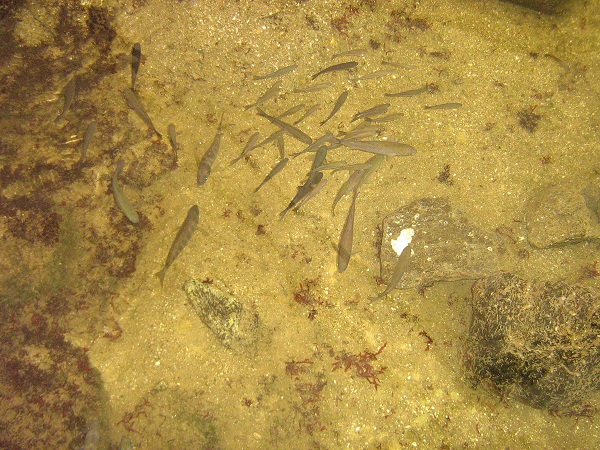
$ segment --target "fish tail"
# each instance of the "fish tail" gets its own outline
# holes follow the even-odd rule
[[[155,274],[159,279],[161,284],[161,289],[163,286],[164,280],[166,272],[167,267],[164,267],[164,268]]]

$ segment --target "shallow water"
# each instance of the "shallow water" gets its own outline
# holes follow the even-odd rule
[[[598,173],[600,3],[574,3],[560,16],[546,16],[509,4],[492,1],[364,2],[147,2],[90,2],[108,9],[92,14],[88,3],[71,13],[70,28],[57,26],[61,2],[43,6],[33,3],[19,12],[15,47],[5,48],[4,91],[3,179],[2,256],[4,290],[18,312],[25,304],[51,315],[46,298],[60,297],[65,305],[56,318],[72,345],[83,349],[104,383],[100,401],[77,417],[102,417],[102,446],[115,446],[125,434],[140,448],[595,448],[600,442],[600,429],[594,419],[558,417],[518,402],[507,393],[502,399],[482,386],[474,389],[464,377],[461,359],[470,317],[470,281],[438,283],[423,292],[399,289],[375,303],[367,300],[379,291],[378,226],[389,213],[422,197],[444,196],[476,226],[493,235],[499,228],[516,253],[525,249],[530,257],[510,259],[511,270],[525,277],[580,282],[582,268],[600,257],[597,245],[586,243],[539,251],[527,246],[523,215],[526,199],[543,185],[569,180],[582,188]],[[383,135],[418,148],[415,156],[389,158],[357,195],[352,262],[342,275],[336,271],[336,248],[351,198],[341,200],[333,217],[330,205],[346,173],[332,174],[323,190],[298,212],[279,219],[313,162],[306,154],[295,159],[256,194],[251,193],[279,159],[279,150],[271,143],[231,166],[254,130],[266,136],[277,129],[246,106],[255,102],[275,81],[251,78],[295,63],[298,68],[282,77],[282,93],[262,106],[273,116],[299,103],[322,108],[299,126],[313,138],[350,129],[355,113],[389,101],[390,113],[404,113],[398,121],[385,123]],[[252,349],[225,349],[189,306],[181,286],[191,277],[208,281],[259,314],[265,333]],[[121,92],[131,84],[129,57],[133,43],[140,42],[143,57],[135,88],[164,140],[160,141],[126,105]],[[191,240],[167,272],[162,289],[155,273],[162,268],[171,244],[191,205],[200,208],[200,222]],[[142,218],[138,225],[130,224],[115,205],[109,185],[118,159],[126,161],[120,184]],[[221,149],[207,183],[196,187],[196,164],[213,139],[223,113]],[[357,69],[324,74],[315,81],[333,85],[316,93],[292,94],[322,68],[347,60],[358,61]],[[63,103],[60,92],[75,73],[79,90],[70,111],[55,124]],[[76,170],[83,133],[91,119],[99,126],[83,167]],[[331,151],[329,161],[364,162],[370,155],[344,149]],[[408,98],[388,98],[384,94],[419,88],[429,82],[439,89]],[[346,104],[323,128],[319,125],[344,89],[350,90]],[[358,77],[389,67],[382,60],[401,64],[387,77],[354,81]],[[179,146],[177,163],[166,138],[168,123],[176,124]],[[306,146],[286,135],[285,154],[299,152]],[[80,434],[71,426],[72,444],[84,442],[85,420],[79,419]],[[424,106],[460,101],[459,109],[424,110]],[[373,372],[363,377],[350,361],[368,361]],[[366,49],[362,55],[332,60],[333,55],[353,49]],[[598,288],[597,278],[582,282]]]

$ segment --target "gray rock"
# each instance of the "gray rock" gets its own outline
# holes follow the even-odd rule
[[[538,248],[546,248],[559,245],[575,243],[600,237],[600,231],[597,218],[589,207],[582,193],[570,182],[542,188],[531,197],[526,207],[526,220],[528,235],[528,240],[531,245]]]
[[[492,387],[500,394],[508,394],[533,406],[562,414],[577,415],[589,415],[600,406],[600,297],[597,291],[560,282],[529,282],[509,273],[504,273],[475,282],[472,288],[472,304],[473,312],[465,354],[465,366],[468,376],[474,383]]]
[[[415,232],[412,243],[413,255],[406,272],[397,287],[402,289],[426,286],[436,281],[453,281],[465,279],[476,279],[491,275],[499,270],[499,257],[506,252],[502,242],[495,235],[489,236],[473,226],[457,211],[453,211],[448,200],[444,198],[424,198],[402,208],[386,217],[383,222],[382,244],[380,253],[381,275],[385,282],[389,281],[398,256],[390,245],[391,240],[398,237],[402,229],[413,228]]]
[[[254,311],[246,309],[241,302],[210,285],[196,279],[191,279],[185,283],[184,290],[192,307],[202,321],[218,338],[226,348],[240,349],[247,348],[255,343],[261,332],[261,324],[258,314]]]

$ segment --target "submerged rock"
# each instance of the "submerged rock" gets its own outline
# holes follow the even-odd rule
[[[465,355],[465,366],[469,377],[476,384],[483,383],[499,392],[519,399],[535,407],[544,408],[556,413],[574,415],[589,415],[600,406],[600,296],[598,292],[578,286],[571,286],[561,282],[529,282],[507,272],[477,281],[472,288],[472,305],[473,311]]]
[[[184,290],[191,305],[202,321],[218,338],[225,347],[237,349],[248,347],[255,343],[260,334],[261,326],[258,314],[254,311],[246,309],[242,303],[233,297],[222,292],[216,288],[197,279],[192,279],[185,283]]]
[[[538,248],[545,248],[558,245],[575,243],[587,240],[600,238],[600,230],[597,217],[588,205],[591,200],[586,201],[584,195],[570,183],[566,183],[542,188],[531,197],[526,207],[526,220],[528,235],[528,240],[531,245]]]
[[[437,281],[453,281],[465,279],[476,279],[491,275],[499,270],[499,257],[506,251],[495,235],[488,236],[482,231],[469,224],[460,212],[453,211],[447,198],[424,198],[398,210],[384,219],[380,257],[381,275],[386,283],[390,279],[398,257],[391,245],[391,241],[397,238],[403,229],[413,228],[415,233],[411,244],[413,253],[406,272],[397,287],[403,289],[425,286]]]

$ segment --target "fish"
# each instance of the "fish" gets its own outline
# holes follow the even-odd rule
[[[131,223],[136,224],[139,222],[139,217],[134,207],[125,196],[118,183],[118,177],[121,173],[124,165],[124,161],[122,159],[117,163],[117,167],[113,176],[112,181],[112,189],[114,198],[116,203],[119,208]]]
[[[292,115],[301,110],[305,107],[305,104],[299,104],[297,105],[292,107],[287,110],[283,113],[278,116],[277,117],[281,119],[282,118]]]
[[[299,119],[297,121],[293,122],[293,125],[297,125],[303,121],[308,117],[316,112],[320,109],[320,104],[316,104],[309,108],[303,116]]]
[[[224,112],[222,113],[218,128],[218,130],[212,143],[205,153],[201,160],[198,162],[197,179],[197,183],[198,187],[204,186],[212,170],[212,167],[218,155],[220,148],[220,144],[223,134],[221,130],[222,121]]]
[[[355,189],[351,204],[340,238],[338,247],[337,268],[339,273],[343,273],[347,268],[351,257],[353,241],[353,232],[355,213],[355,207],[358,190]]]
[[[331,170],[333,173],[337,170],[344,170],[348,165],[347,161],[336,161],[326,164],[322,164],[311,170],[314,171],[324,171]],[[324,148],[328,148],[326,147],[324,146]]]
[[[280,159],[284,159],[285,157],[285,143],[283,134],[282,134],[277,138],[276,143],[280,153]]]
[[[321,168],[326,158],[328,153],[328,147],[322,144],[316,152],[312,163],[311,170],[309,173],[309,177],[314,175],[313,174]]]
[[[384,77],[392,74],[396,71],[392,69],[381,69],[362,76],[354,79],[355,80],[352,81],[357,82],[375,79]]]
[[[328,121],[339,111],[346,101],[349,93],[346,89],[340,95],[336,101],[336,102],[331,112],[327,118],[320,123],[321,127],[322,126]]]
[[[381,166],[385,159],[385,155],[377,154],[367,160],[366,164],[370,165],[369,166],[362,175],[356,188],[357,189],[367,182],[368,178]]]
[[[279,77],[291,72],[295,70],[298,66],[297,64],[294,64],[277,70],[271,73],[259,76],[254,76],[253,79],[256,80],[260,80]]]
[[[318,138],[307,147],[303,150],[292,155],[294,158],[305,153],[309,152],[316,151],[323,145],[327,143],[337,143],[337,138],[328,130],[324,135]]]
[[[307,194],[302,198],[300,200],[293,208],[294,211],[297,211],[319,193],[322,188],[327,184],[328,180],[323,178],[313,187],[313,188],[309,190]]]
[[[407,156],[414,155],[417,151],[415,148],[407,144],[390,141],[361,141],[346,139],[339,139],[338,142],[343,145],[350,148],[371,153],[387,155],[388,156]]]
[[[343,135],[344,139],[351,140],[361,140],[372,136],[377,135],[383,132],[383,128],[379,125],[366,122],[361,122],[353,129],[347,132],[342,132],[341,135]]]
[[[411,255],[411,246],[409,243],[403,250],[399,256],[395,266],[391,277],[390,282],[384,291],[378,295],[370,298],[371,302],[382,298],[389,294],[398,284],[404,274],[405,273],[409,263]]]
[[[81,157],[78,164],[81,166],[84,163],[87,152],[95,134],[97,129],[97,121],[92,121],[87,127],[85,133],[84,133]]]
[[[162,140],[162,135],[156,130],[140,99],[133,90],[126,88],[123,92],[125,98],[130,108],[145,122],[147,126],[153,130],[158,137]]]
[[[340,199],[352,190],[356,190],[364,174],[365,170],[358,170],[349,175],[348,179],[342,184],[337,193],[332,205],[332,215],[335,215],[335,208]]]
[[[254,193],[258,192],[263,185],[269,181],[276,175],[283,170],[289,161],[289,158],[285,157],[278,163],[273,167],[269,173],[256,189],[255,188]]]
[[[359,112],[351,119],[351,123],[362,118],[369,118],[375,116],[381,115],[387,113],[390,106],[389,102],[384,104],[381,104],[368,109],[364,111]]]
[[[137,76],[141,61],[141,45],[138,43],[134,43],[131,54],[131,90],[135,92],[135,84]]]
[[[247,155],[250,151],[257,147],[257,143],[260,137],[260,132],[256,132],[251,135],[251,136],[247,142],[241,154],[230,162],[230,165],[234,165],[236,163],[241,159]]]
[[[396,93],[386,93],[385,96],[388,97],[410,97],[418,95],[427,92],[431,90],[430,86],[426,85],[420,88],[404,91]]]
[[[61,113],[55,118],[54,122],[57,122],[62,119],[69,109],[75,97],[77,88],[76,83],[76,77],[73,77],[67,84],[64,90],[63,94],[64,100],[63,109]]]
[[[269,100],[275,97],[280,93],[282,83],[280,79],[272,85],[256,102],[245,107],[246,110],[259,106]]]
[[[261,147],[275,140],[277,144],[281,150],[283,146],[282,142],[285,131],[283,129],[279,129],[268,137],[259,143],[255,145],[255,148]],[[278,116],[277,115],[277,119],[280,119],[289,115],[293,114],[303,107],[305,105],[298,105],[291,108]],[[296,121],[297,124],[300,121]],[[281,156],[282,159],[285,156]]]
[[[166,272],[189,242],[199,222],[199,209],[197,205],[193,205],[188,211],[186,218],[178,231],[169,251],[163,268],[155,274],[160,280],[162,288]]]
[[[354,61],[348,61],[350,62],[346,62],[338,64],[333,65],[326,68],[317,73],[312,76],[312,80],[316,79],[318,77],[323,74],[331,72],[338,71],[349,70],[359,65],[358,64],[358,63]]]
[[[332,170],[332,174],[333,173],[346,170],[353,172],[359,170],[366,170],[372,167],[369,162],[350,164],[348,164],[342,161],[342,162],[333,163],[326,166],[332,166],[330,167],[321,166],[320,170]],[[382,155],[375,155],[378,156],[384,156]]]
[[[366,118],[367,121],[373,123],[384,123],[394,121],[404,116],[404,113],[395,113],[383,117],[377,118]]]
[[[170,142],[175,154],[175,158],[177,159],[177,153],[178,149],[177,140],[176,129],[174,124],[170,123],[168,126],[168,134]]]
[[[294,126],[275,117],[269,115],[263,111],[258,107],[258,115],[265,118],[275,125],[279,127],[286,132],[296,139],[304,143],[309,144],[313,142],[311,137],[299,129]]]
[[[266,145],[271,142],[276,141],[278,141],[285,134],[284,130],[280,129],[279,129],[273,133],[255,146],[255,148],[258,148]]]
[[[283,219],[287,212],[291,209],[296,207],[303,199],[305,197],[310,194],[311,191],[316,188],[323,178],[323,172],[315,172],[315,176],[310,178],[302,185],[298,187],[297,193],[286,208],[279,214],[281,220]]]
[[[382,63],[384,65],[388,65],[393,67],[405,69],[410,70],[414,69],[415,66],[411,65],[398,63],[391,61],[387,60],[383,60]]]
[[[461,105],[463,104],[456,102],[450,102],[448,103],[438,104],[436,105],[424,106],[424,109],[431,110],[436,110],[457,109],[463,106]]]

